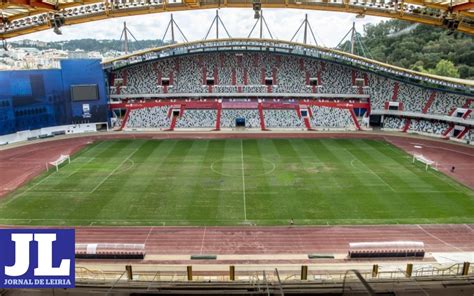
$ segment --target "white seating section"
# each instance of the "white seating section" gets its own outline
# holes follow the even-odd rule
[[[273,93],[277,96],[283,93],[309,94],[314,92],[324,94],[369,94],[371,110],[384,110],[387,102],[394,101],[402,103],[404,111],[420,113],[425,109],[427,114],[446,115],[456,108],[474,108],[474,102],[468,104],[474,97],[456,93],[449,93],[436,89],[431,89],[394,77],[368,72],[333,62],[275,53],[202,53],[185,56],[171,57],[159,60],[135,65],[112,72],[115,79],[123,79],[123,86],[118,82],[110,88],[110,94],[139,95],[148,95],[168,93],[181,94],[198,94],[211,92],[218,94],[257,93]],[[167,117],[168,107],[156,107],[137,110],[132,110],[125,127],[129,129],[166,129],[170,127],[171,119]],[[309,119],[313,128],[355,129],[349,110],[323,107],[312,107],[313,117]],[[177,120],[176,128],[214,128],[216,123],[217,110],[186,109],[183,116]],[[305,128],[303,120],[299,118],[294,110],[284,109],[264,109],[266,128]],[[257,109],[221,109],[221,128],[234,128],[236,118],[245,118],[247,128],[260,128],[260,117]],[[411,119],[409,132],[430,133],[440,136],[447,127],[447,123],[428,120]],[[405,119],[394,116],[385,116],[383,128],[401,130],[405,125]],[[359,79],[363,78],[366,84],[363,88],[352,85],[355,78]],[[309,85],[309,78],[316,79],[321,83],[316,87]],[[170,85],[166,86],[162,85],[162,78],[169,78]],[[214,78],[214,85],[207,85],[206,78]],[[265,79],[272,79],[273,83],[269,86],[265,84]],[[114,126],[119,127],[122,121],[116,120]],[[273,100],[271,98],[261,98],[262,102]],[[467,140],[474,135],[468,134],[463,138]],[[474,115],[467,116],[471,121]]]
[[[125,128],[128,129],[166,129],[170,127],[171,122],[167,115],[168,115],[169,106],[164,106],[162,107],[156,107],[139,109],[135,109],[131,110]]]
[[[430,107],[428,113],[447,115],[452,108],[459,108],[464,106],[468,97],[453,94],[437,92],[436,95],[436,99]]]
[[[212,110],[200,109],[185,109],[183,116],[180,116],[176,124],[176,128],[215,128],[217,117],[217,110],[213,109]]]
[[[264,115],[265,123],[265,128],[302,128],[304,125],[302,119],[298,115],[295,109],[269,109],[263,111]]]
[[[381,76],[373,75],[369,75],[369,82],[371,98],[371,108],[374,110],[383,110],[384,108],[385,102],[392,100],[394,89],[395,81]]]
[[[384,116],[384,118],[383,127],[386,129],[394,129],[401,130],[405,125],[405,119],[400,117],[388,116]]]
[[[409,131],[413,132],[440,135],[446,130],[449,126],[446,122],[436,121],[412,119],[410,123]]]
[[[265,78],[276,78],[271,88],[273,93],[311,93],[314,89],[307,83],[307,76],[314,78],[320,76],[321,86],[316,88],[316,93],[333,94],[359,94],[359,87],[354,87],[352,80],[353,74],[358,78],[367,77],[369,89],[363,91],[371,95],[371,109],[376,110],[384,109],[385,102],[391,101],[395,91],[395,84],[398,84],[398,93],[395,97],[396,101],[403,103],[404,111],[421,112],[434,91],[436,97],[427,112],[446,115],[452,108],[464,106],[468,97],[460,94],[446,93],[437,90],[432,90],[372,73],[365,73],[343,65],[306,58],[268,53],[244,53],[240,55],[225,53],[210,53],[181,57],[169,58],[157,61],[132,66],[124,70],[116,70],[113,75],[117,79],[123,78],[127,84],[119,90],[121,94],[160,94],[164,93],[164,88],[159,82],[159,77],[173,78],[170,84],[167,88],[169,93],[206,93],[210,91],[204,78],[217,76],[210,92],[217,93],[266,93],[270,90],[264,83]],[[111,95],[119,92],[118,88],[111,87]]]
[[[260,128],[260,119],[259,114],[257,109],[223,109],[221,112],[221,128],[234,128],[236,123],[234,122],[238,118],[245,118],[245,128]]]
[[[351,115],[349,110],[345,109],[340,109],[325,107],[319,107],[315,106],[311,107],[313,115],[311,119],[311,123],[312,127],[318,128],[322,128],[355,129],[354,123]]]

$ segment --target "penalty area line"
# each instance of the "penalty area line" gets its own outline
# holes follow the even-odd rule
[[[90,194],[94,193],[100,186],[108,180],[108,178],[112,176],[118,169],[122,167],[122,165],[126,162],[138,151],[140,147],[138,147],[127,156],[116,168],[112,171],[98,184],[90,191]]]

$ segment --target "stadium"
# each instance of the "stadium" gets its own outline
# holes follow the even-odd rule
[[[444,77],[403,68],[335,49],[299,42],[259,38],[219,38],[171,44],[139,51],[108,60],[84,59],[61,60],[59,69],[0,71],[0,224],[2,228],[75,228],[76,289],[66,290],[55,289],[52,293],[63,295],[227,294],[390,295],[473,295],[474,228],[474,80]],[[64,23],[35,24],[27,21],[13,25],[21,15],[3,27],[2,38],[10,38]],[[91,18],[81,15],[69,16],[63,11],[66,23],[74,24],[102,18],[100,10]],[[49,295],[50,291],[0,291],[0,295]],[[447,21],[432,24],[429,16],[413,16],[408,20],[443,26]],[[458,25],[460,31],[472,33],[468,19]]]

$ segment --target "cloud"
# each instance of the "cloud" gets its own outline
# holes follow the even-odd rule
[[[351,27],[354,20],[356,23],[356,27],[359,32],[363,32],[363,26],[370,23],[374,24],[384,20],[384,18],[368,16],[362,19],[356,19],[354,14],[320,11],[311,11],[295,9],[264,9],[264,16],[275,39],[290,40],[304,19],[306,13],[317,39],[318,43],[328,46],[335,46]],[[29,39],[47,41],[57,41],[86,38],[103,39],[119,39],[125,20],[129,29],[138,40],[149,39],[161,39],[165,31],[170,18],[170,12],[137,16],[109,19],[71,26],[66,26],[62,28],[63,35],[56,35],[51,30],[35,33],[12,39],[12,40]],[[215,10],[198,10],[194,11],[173,12],[173,17],[189,41],[203,39],[207,32],[215,14]],[[247,37],[255,22],[252,9],[228,8],[218,11],[226,27],[232,37]],[[251,36],[259,37],[259,27],[257,26]],[[179,31],[175,29],[175,35],[178,41],[182,41]],[[221,25],[220,30],[220,37],[227,37]],[[215,27],[210,33],[209,38],[215,38]],[[295,39],[302,42],[302,31]],[[268,37],[266,30],[264,30],[264,37]],[[171,38],[169,33],[167,39]]]

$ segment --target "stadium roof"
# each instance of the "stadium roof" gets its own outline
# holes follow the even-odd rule
[[[0,20],[0,40],[44,30],[57,26],[77,24],[108,18],[174,11],[232,7],[252,7],[252,1],[248,0],[115,0],[111,1],[89,0],[1,0],[0,9],[2,16]],[[263,8],[293,8],[354,13],[361,16],[368,15],[399,19],[457,30],[474,35],[474,0],[453,0],[449,1],[433,0],[296,0],[261,0]]]
[[[108,60],[103,62],[103,68],[113,70],[148,61],[174,56],[198,53],[218,51],[260,51],[298,55],[329,60],[333,60],[337,62],[389,75],[394,75],[418,82],[421,81],[435,86],[463,90],[474,91],[474,81],[440,76],[415,71],[377,61],[345,52],[325,47],[280,40],[268,39],[254,39],[250,38],[234,39],[219,39],[198,41],[169,45],[146,50],[138,51],[131,54]]]

